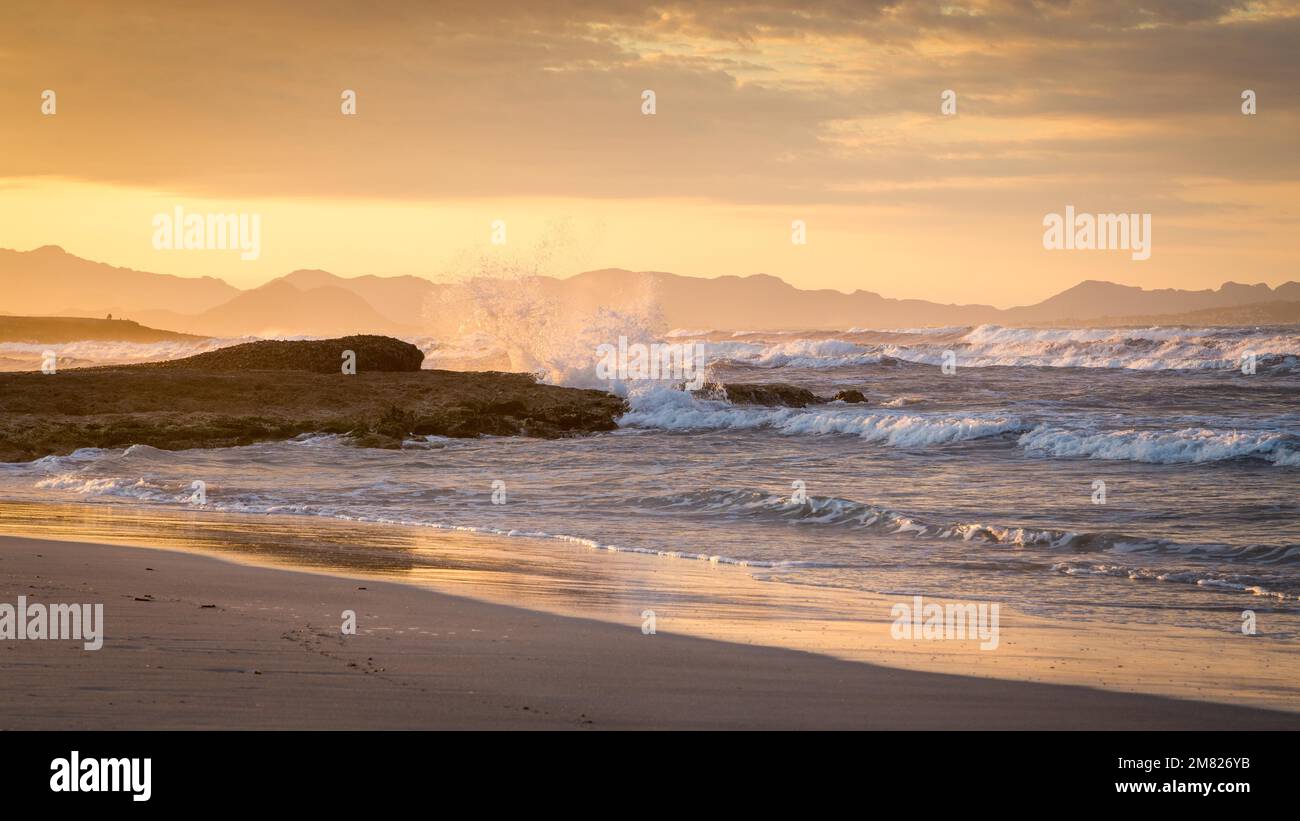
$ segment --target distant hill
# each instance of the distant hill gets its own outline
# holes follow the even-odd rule
[[[918,325],[951,325],[996,322],[1002,312],[989,305],[955,305],[916,300],[887,298],[873,292],[858,290],[848,294],[830,289],[814,290],[799,289],[774,276],[764,274],[710,278],[690,277],[661,272],[632,272],[617,268],[583,273],[563,281],[569,299],[591,299],[590,294],[603,295],[638,292],[658,306],[665,324],[673,328],[746,330],[789,329],[846,329],[852,327],[896,328]]]
[[[211,336],[229,337],[252,335],[265,337],[302,335],[337,336],[355,333],[391,333],[402,327],[379,313],[364,299],[348,289],[329,286],[302,290],[282,278],[257,288],[239,293],[230,300],[199,314],[185,315],[172,312],[139,312],[140,318],[151,323],[176,327]]]
[[[1149,290],[1090,280],[1035,305],[1002,310],[986,305],[941,304],[922,300],[889,298],[867,291],[802,290],[770,275],[729,276],[707,279],[660,272],[632,272],[617,268],[583,273],[557,283],[551,290],[561,295],[558,305],[593,304],[603,295],[622,294],[632,301],[656,304],[665,324],[672,328],[733,330],[891,328],[993,324],[1012,325],[1049,324],[1101,324],[1109,317],[1143,315],[1159,324],[1163,315],[1180,316],[1196,311],[1220,315],[1223,322],[1232,322],[1230,310],[1254,305],[1254,315],[1270,315],[1265,306],[1300,299],[1300,283],[1290,282],[1271,290],[1270,286],[1227,283],[1216,291]],[[1253,322],[1244,311],[1236,315],[1244,322]]]
[[[515,320],[542,313],[582,319],[602,310],[632,313],[664,328],[739,330],[890,328],[966,325],[1104,324],[1118,318],[1142,317],[1147,324],[1175,323],[1200,312],[1234,323],[1233,317],[1288,315],[1286,308],[1276,313],[1269,305],[1300,301],[1300,283],[1290,281],[1276,288],[1227,282],[1217,290],[1147,289],[1089,280],[1036,304],[1008,309],[979,304],[961,305],[885,297],[871,291],[801,290],[772,275],[689,277],[670,273],[601,269],[566,278],[479,279],[448,286],[413,276],[339,276],[322,270],[298,270],[253,289],[242,291],[211,277],[189,278],[147,273],[86,261],[49,245],[29,252],[0,250],[0,290],[6,300],[0,309],[11,313],[103,316],[107,311],[154,326],[210,336],[335,336],[351,334],[446,335],[484,321],[509,334]]]
[[[229,300],[240,293],[238,289],[215,277],[182,277],[138,271],[85,260],[54,246],[44,246],[28,252],[0,249],[0,285],[3,295],[0,299],[0,311],[9,314],[26,315],[103,316],[108,313],[125,317],[148,308],[189,313],[202,312]]]
[[[1106,326],[1113,327],[1148,327],[1152,325],[1217,326],[1250,326],[1300,324],[1300,301],[1258,303],[1221,308],[1211,308],[1178,314],[1109,316],[1087,321],[1056,320],[1037,324],[1070,327]]]
[[[1300,282],[1288,282],[1273,290],[1264,284],[1245,285],[1228,281],[1217,290],[1190,291],[1173,289],[1148,290],[1090,279],[1035,305],[1004,310],[1004,324],[1090,319],[1122,315],[1151,317],[1230,308],[1241,306],[1300,300]]]
[[[176,341],[201,338],[192,335],[150,328],[129,320],[94,319],[75,317],[37,317],[0,315],[0,342],[12,342],[42,344],[53,344],[76,341],[117,341],[146,343],[166,341]]]
[[[426,318],[426,306],[441,288],[426,279],[409,275],[386,277],[371,275],[347,278],[319,270],[297,270],[279,279],[305,291],[323,287],[342,288],[360,297],[379,314],[399,326],[406,326],[416,333]]]

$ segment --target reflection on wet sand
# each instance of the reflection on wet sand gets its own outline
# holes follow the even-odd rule
[[[640,631],[645,610],[654,611],[657,632],[686,634],[739,643],[784,647],[907,669],[1087,686],[1300,711],[1300,657],[1289,642],[1200,629],[1043,618],[1004,608],[997,652],[982,652],[978,641],[896,640],[891,634],[891,607],[901,599],[842,589],[760,581],[747,568],[600,550],[579,543],[486,535],[452,530],[306,517],[237,514],[108,505],[41,505],[0,502],[0,533],[56,540],[141,546],[200,553],[242,563],[406,583],[445,593],[544,612],[602,620]]]
[[[353,523],[331,519],[162,510],[120,506],[36,505],[0,503],[0,532],[42,538],[144,546],[220,555],[241,562],[344,575],[376,576],[528,608],[615,620],[639,619],[641,610],[657,607],[689,608],[699,617],[708,608],[717,619],[739,607],[749,611],[762,609],[764,601],[742,591],[755,583],[741,569],[698,562],[657,562],[638,556],[594,550],[584,545],[553,540],[509,538],[414,526]],[[684,592],[707,581],[709,592]],[[733,591],[719,577],[728,578],[741,586]]]

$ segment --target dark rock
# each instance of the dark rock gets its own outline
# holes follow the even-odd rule
[[[735,404],[750,404],[766,406],[803,407],[812,404],[819,404],[826,401],[806,389],[783,383],[728,383],[723,385],[711,384],[693,393],[703,398],[725,399]]]
[[[149,363],[149,367],[168,369],[194,369],[210,372],[269,370],[307,371],[342,375],[343,353],[349,350],[356,354],[356,373],[420,371],[424,358],[423,353],[414,345],[394,338],[375,335],[356,335],[334,339],[297,341],[265,340],[237,345],[167,362]]]
[[[857,390],[851,389],[838,391],[832,399],[832,401],[842,401],[848,403],[865,403],[868,401],[864,394]]]
[[[332,370],[323,374],[293,367],[283,370],[229,368],[230,360],[218,361],[211,370],[197,365],[207,354],[174,363],[62,370],[53,376],[35,372],[0,373],[0,461],[24,461],[86,447],[116,448],[138,443],[165,449],[228,447],[289,438],[306,433],[348,434],[356,445],[395,449],[414,434],[465,437],[488,435],[554,438],[614,430],[627,402],[606,392],[540,384],[529,374],[432,370],[366,371],[366,356],[379,348],[357,346],[359,373],[345,376],[337,371],[337,353],[362,336],[324,342]],[[419,364],[419,350],[411,346],[410,364]]]

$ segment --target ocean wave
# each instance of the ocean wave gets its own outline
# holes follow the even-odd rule
[[[166,487],[142,478],[104,477],[89,477],[74,473],[60,473],[38,480],[34,485],[37,489],[66,491],[85,497],[116,497],[146,502],[171,503],[187,502],[193,491],[187,488],[184,492],[171,492]]]
[[[707,489],[668,496],[650,497],[639,501],[639,505],[652,509],[683,509],[702,514],[762,519],[802,524],[875,528],[891,534],[909,534],[913,536],[983,542],[1011,546],[1040,545],[1051,548],[1092,545],[1095,540],[1072,531],[1003,526],[974,522],[935,523],[918,516],[847,499],[809,496],[798,501],[791,496],[749,489]]]
[[[1177,583],[1230,592],[1236,592],[1274,599],[1278,601],[1300,600],[1300,588],[1293,577],[1217,572],[1199,568],[1162,569],[1138,566],[1068,562],[1062,562],[1052,565],[1053,572],[1074,576],[1098,576],[1133,580]]]
[[[739,406],[720,401],[699,399],[683,392],[664,390],[636,398],[630,411],[618,420],[621,426],[681,431],[768,429],[787,435],[853,435],[865,441],[899,447],[922,447],[972,440],[1028,430],[1028,426],[1018,418],[999,414],[908,414],[841,408],[810,409]]]
[[[894,408],[926,403],[928,400],[922,397],[903,395],[886,400],[880,403],[880,407],[885,407]]]
[[[202,505],[191,501],[195,490],[182,483],[160,484],[145,478],[110,477],[89,477],[72,472],[46,476],[35,483],[37,489],[66,491],[88,499],[119,500],[172,507],[180,505],[199,511],[253,515],[291,515],[319,517],[351,522],[423,528],[513,538],[539,539],[575,544],[594,550],[700,561],[731,566],[769,569],[826,567],[831,565],[814,561],[788,560],[761,560],[681,550],[668,550],[616,544],[586,537],[535,529],[470,525],[399,515],[381,515],[334,503],[297,503],[256,495],[224,500],[217,495],[220,487],[207,487],[207,499]],[[387,482],[381,481],[370,486],[343,493],[343,497],[359,497],[376,490],[390,489]]]
[[[882,354],[863,345],[839,339],[808,339],[804,338],[773,345],[736,342],[704,343],[705,356],[709,362],[726,361],[763,369],[792,368],[822,369],[877,364],[882,360]]]
[[[638,505],[647,509],[805,525],[872,529],[888,535],[905,535],[916,538],[948,540],[1017,548],[1031,547],[1075,553],[1112,553],[1117,555],[1158,554],[1182,559],[1221,562],[1240,562],[1261,566],[1300,565],[1300,545],[1260,545],[1238,546],[1180,543],[1162,539],[1141,538],[1120,532],[1067,530],[1061,528],[1021,526],[977,521],[936,521],[919,515],[843,498],[810,496],[797,500],[791,495],[751,489],[719,489],[715,488],[640,499]]]
[[[1051,424],[1036,424],[1014,415],[994,412],[984,413],[907,412],[894,409],[926,401],[916,397],[903,397],[871,408],[839,405],[808,408],[772,408],[730,404],[724,401],[702,399],[681,391],[665,389],[633,397],[632,409],[618,420],[621,427],[675,431],[768,430],[787,436],[843,435],[898,448],[923,448],[1017,434],[1016,443],[1028,456],[1130,461],[1157,464],[1195,464],[1254,458],[1281,467],[1300,467],[1300,436],[1282,431],[1190,428],[1171,430],[1100,430],[1089,427],[1070,428]]]
[[[42,497],[156,506],[220,513],[311,516],[374,524],[412,526],[503,536],[555,540],[600,550],[757,568],[871,568],[870,554],[842,546],[825,552],[804,550],[803,544],[823,544],[823,538],[764,540],[764,550],[750,550],[745,539],[730,539],[708,551],[668,549],[705,540],[668,540],[633,535],[624,526],[606,527],[582,515],[575,527],[567,515],[549,519],[537,509],[511,515],[507,522],[468,513],[463,501],[480,493],[464,484],[430,485],[424,473],[396,479],[388,461],[374,463],[378,473],[357,473],[311,492],[273,486],[242,490],[238,471],[258,462],[292,463],[292,454],[301,455],[304,469],[336,462],[328,448],[343,447],[338,436],[303,436],[292,442],[246,446],[249,452],[230,460],[230,450],[171,452],[140,445],[114,450],[86,449],[17,466],[26,488],[36,487]],[[857,545],[859,529],[884,550],[896,553],[913,540],[937,542],[932,548],[1007,566],[1007,572],[1019,573],[1018,562],[1040,573],[1049,568],[1067,575],[1110,575],[1198,585],[1207,589],[1271,596],[1300,593],[1293,576],[1300,563],[1300,544],[1250,545],[1178,542],[1095,527],[1070,529],[1048,522],[1002,522],[893,509],[878,504],[829,496],[808,496],[797,501],[789,495],[753,488],[705,488],[662,495],[658,488],[604,496],[600,508],[618,517],[627,512],[654,522],[659,513],[671,517],[684,532],[709,534],[717,531],[695,517],[796,527],[831,536],[821,528],[846,529],[850,534],[829,540],[834,545]],[[193,488],[187,476],[210,476],[205,505],[192,505]],[[901,439],[910,443],[934,441],[936,427],[923,425]],[[743,409],[786,420],[796,417],[798,409]],[[178,474],[177,465],[206,465],[211,458],[213,465]],[[893,433],[872,428],[872,435],[885,442]],[[789,550],[767,550],[784,542],[800,546]],[[861,419],[883,415],[848,412],[847,417]],[[916,415],[893,414],[890,419],[906,420]],[[931,424],[945,418],[936,414],[925,418]],[[728,408],[720,402],[710,412]],[[813,419],[825,414],[803,413]]]
[[[891,537],[950,541],[1013,549],[1037,549],[1075,554],[1108,553],[1119,555],[1149,554],[1194,561],[1237,562],[1257,566],[1300,566],[1300,545],[1232,547],[1221,545],[1180,544],[1158,539],[1139,539],[1123,533],[1073,531],[1059,528],[1019,526],[977,521],[936,521],[922,516],[849,499],[809,496],[802,500],[762,490],[713,488],[665,496],[645,497],[628,501],[641,510],[763,521],[809,527],[861,528]],[[312,516],[352,522],[415,527],[507,537],[562,541],[596,550],[764,569],[835,568],[856,566],[842,560],[761,559],[712,553],[615,544],[599,539],[534,528],[475,525],[423,518],[418,514],[378,511],[354,502],[374,492],[395,490],[385,480],[341,493],[338,499],[307,503],[253,493],[232,497],[223,495],[220,484],[207,486],[205,504],[194,503],[192,486],[182,481],[161,482],[147,477],[93,476],[64,472],[46,476],[35,483],[37,489],[61,491],[99,502],[123,502],[231,514]],[[1207,580],[1203,586],[1246,591],[1259,580],[1245,576],[1216,576],[1202,569],[1149,571],[1138,569],[1130,577],[1152,578],[1161,581],[1186,581],[1188,573]],[[1129,575],[1127,564],[1058,562],[1052,570],[1075,575]],[[1275,590],[1282,582],[1269,582],[1266,589]]]
[[[1279,466],[1300,467],[1300,443],[1292,435],[1268,431],[1213,430],[1202,428],[1189,428],[1173,431],[1084,431],[1041,425],[1021,435],[1017,443],[1031,455],[1134,461],[1159,464],[1203,463],[1252,458],[1267,461]]]
[[[971,366],[1022,366],[1119,368],[1143,370],[1238,369],[1246,358],[1253,355],[1258,369],[1295,371],[1300,353],[1300,334],[1293,330],[1259,330],[1248,328],[1202,328],[1154,327],[1139,329],[1031,329],[984,325],[973,329],[960,339],[959,361]]]
[[[77,449],[68,454],[56,455],[49,455],[35,459],[29,462],[0,462],[0,470],[6,470],[15,472],[33,469],[40,471],[52,471],[83,464],[93,463],[106,456],[125,452],[121,449],[112,449],[89,447]]]
[[[1176,327],[1065,329],[1012,328],[992,324],[968,328],[916,329],[877,331],[856,328],[838,333],[734,334],[732,339],[705,342],[710,361],[763,368],[796,368],[817,369],[874,364],[892,359],[935,366],[942,365],[947,351],[952,351],[960,367],[1030,367],[1153,370],[1237,370],[1253,356],[1258,373],[1294,373],[1300,371],[1300,332],[1293,328],[1190,328]],[[678,331],[676,338],[690,337],[689,333]]]

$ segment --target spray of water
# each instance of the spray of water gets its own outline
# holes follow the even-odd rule
[[[545,274],[563,241],[550,237],[522,256],[483,254],[464,267],[470,274],[445,287],[426,309],[426,332],[438,341],[428,352],[426,367],[461,369],[495,369],[533,373],[545,382],[566,386],[603,388],[628,396],[637,386],[600,379],[596,374],[597,350],[601,344],[617,344],[620,336],[645,343],[663,339],[666,329],[652,282],[648,277],[633,288],[606,293],[598,279],[562,287],[559,280]]]

